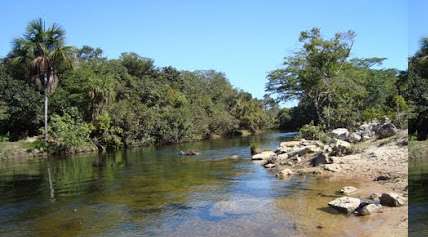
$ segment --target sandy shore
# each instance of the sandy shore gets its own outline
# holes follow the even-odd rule
[[[375,237],[408,236],[408,204],[400,207],[383,207],[381,212],[366,216],[359,216],[338,214],[328,207],[327,203],[339,196],[335,192],[343,186],[354,186],[359,190],[347,196],[365,199],[374,193],[395,192],[407,199],[408,175],[408,159],[407,130],[400,130],[395,136],[383,139],[375,139],[353,144],[353,154],[337,157],[331,157],[334,163],[312,167],[308,161],[310,158],[302,157],[300,161],[290,166],[290,164],[284,165],[277,163],[271,172],[278,173],[284,169],[289,169],[295,174],[289,177],[313,175],[316,181],[311,184],[309,190],[301,190],[305,192],[304,199],[297,200],[300,204],[296,205],[296,199],[292,197],[281,201],[278,205],[289,210],[293,213],[298,213],[294,217],[304,236],[360,236]],[[304,155],[308,157],[313,157],[313,155]]]

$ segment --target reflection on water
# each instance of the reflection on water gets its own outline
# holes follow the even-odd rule
[[[319,191],[331,194],[343,185],[359,185],[350,181],[335,181],[301,177],[294,177],[288,180],[278,180],[269,171],[250,161],[249,144],[258,143],[263,149],[271,149],[277,146],[280,141],[290,138],[295,134],[271,133],[252,137],[214,140],[188,144],[146,148],[102,156],[94,155],[87,155],[66,159],[44,160],[10,160],[0,161],[0,236],[168,236],[246,236],[364,236],[379,224],[380,218],[376,218],[368,223],[367,219],[332,215],[325,207],[332,197],[319,196]],[[201,155],[192,157],[177,157],[177,151],[189,149],[201,151]],[[239,155],[241,159],[227,158],[232,155]]]
[[[292,186],[299,185],[299,182],[280,182],[265,170],[249,161],[249,145],[255,142],[268,149],[277,146],[278,142],[292,136],[292,134],[271,133],[265,135],[245,138],[223,139],[173,146],[153,147],[100,156],[96,155],[86,155],[67,159],[45,160],[6,160],[0,162],[0,230],[1,236],[132,236],[136,235],[149,236],[235,236],[285,235],[293,236],[293,227],[286,214],[275,207],[273,201],[275,197],[287,195]],[[177,157],[178,150],[192,149],[201,151],[201,155],[193,157]],[[232,155],[240,155],[240,159],[226,158]]]
[[[415,237],[424,236],[428,236],[428,160],[418,159],[410,159],[409,162],[409,195],[410,199],[409,206],[409,236]]]

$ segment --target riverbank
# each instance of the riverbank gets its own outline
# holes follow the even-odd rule
[[[348,232],[360,233],[355,236],[407,236],[408,218],[408,208],[407,204],[390,207],[383,205],[380,210],[374,211],[367,216],[352,215],[355,209],[349,212],[346,218],[334,223],[323,221],[326,217],[320,218],[313,218],[317,216],[334,215],[340,213],[328,204],[332,201],[343,196],[354,198],[357,202],[356,209],[360,203],[366,202],[379,204],[379,198],[382,194],[395,193],[406,203],[408,192],[408,141],[407,130],[399,130],[395,135],[380,139],[373,137],[364,141],[350,144],[339,139],[335,143],[328,145],[318,141],[303,140],[282,142],[275,151],[266,151],[252,157],[256,162],[271,170],[276,176],[288,180],[294,176],[314,176],[318,179],[324,180],[324,184],[319,187],[314,187],[317,191],[309,195],[321,196],[322,203],[314,203],[310,205],[305,202],[305,208],[314,209],[305,211],[295,217],[303,225],[311,224],[319,227],[319,236],[337,235],[337,226],[343,226]],[[337,192],[343,187],[355,187],[356,189],[341,194]],[[357,219],[366,222],[365,226],[353,224]],[[329,185],[329,183],[341,183],[342,187]],[[291,208],[293,204],[284,204]],[[372,227],[366,230],[367,225]]]

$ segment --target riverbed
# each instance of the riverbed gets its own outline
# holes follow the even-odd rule
[[[347,216],[335,213],[327,207],[326,203],[334,198],[334,191],[345,185],[360,186],[359,180],[332,180],[307,176],[295,176],[285,180],[278,179],[268,170],[250,160],[249,146],[254,143],[265,149],[274,149],[282,141],[293,138],[296,134],[272,132],[254,136],[204,141],[179,145],[140,148],[106,155],[91,154],[66,158],[46,159],[12,159],[0,161],[0,236],[183,236],[189,237],[196,236],[218,237],[231,236],[372,236],[373,231],[384,223],[383,216],[367,217]],[[196,150],[201,153],[197,156],[185,157],[177,155],[180,150]]]

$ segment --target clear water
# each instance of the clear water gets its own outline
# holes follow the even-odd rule
[[[94,154],[62,159],[47,160],[33,159],[0,161],[0,236],[72,236],[208,236],[245,236],[370,236],[371,231],[383,222],[380,217],[371,219],[332,214],[325,204],[333,198],[318,193],[330,194],[342,186],[347,185],[359,186],[352,180],[328,180],[299,176],[286,180],[276,179],[271,172],[250,161],[249,144],[256,143],[266,149],[277,147],[279,142],[291,138],[295,134],[281,133],[269,133],[264,135],[241,138],[213,140],[181,145],[145,148],[103,156]],[[196,149],[202,153],[198,156],[188,157],[177,156],[178,150]],[[240,159],[227,158],[232,155],[240,155]]]
[[[409,198],[410,196],[409,205],[409,236],[415,237],[424,236],[428,236],[428,160],[420,159],[410,159],[409,162]]]

